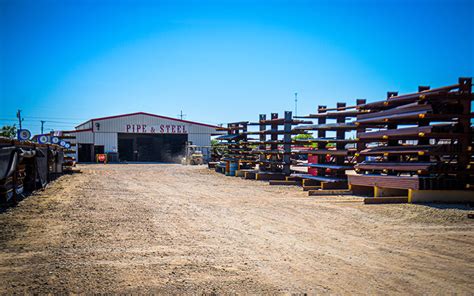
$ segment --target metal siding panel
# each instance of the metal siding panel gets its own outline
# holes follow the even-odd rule
[[[193,143],[194,144],[198,146],[210,146],[210,134],[189,134],[188,137],[188,141],[192,141]]]
[[[90,130],[89,132],[80,132],[76,133],[76,137],[77,143],[86,144],[93,144],[93,134]]]
[[[95,136],[95,145],[103,145],[104,147],[104,151],[107,152],[114,152],[118,151],[117,133],[95,133],[94,138]]]
[[[216,133],[215,128],[194,124],[186,123],[178,121],[165,119],[141,114],[124,117],[100,120],[94,122],[100,124],[99,130],[94,123],[94,131],[105,132],[113,132],[126,133],[127,124],[144,125],[150,126],[169,125],[184,125],[189,133]]]
[[[211,135],[210,134],[198,133],[194,133],[192,134],[188,134],[188,141],[192,141],[193,144],[199,146],[210,146],[211,144],[210,137]],[[206,159],[210,157],[209,152],[210,154],[210,150],[208,149],[202,149],[203,155],[204,155]]]
[[[210,140],[211,134],[214,134],[218,133],[215,128],[172,120],[141,114],[94,121],[94,125],[90,122],[77,128],[80,129],[89,128],[93,128],[95,136],[92,132],[85,132],[77,133],[77,142],[87,144],[104,145],[104,150],[107,152],[118,151],[118,133],[127,133],[127,124],[134,125],[147,125],[147,127],[165,125],[178,125],[185,126],[188,136],[188,140],[199,146],[210,146],[211,141]],[[97,128],[96,123],[100,124],[99,128]],[[158,129],[156,133],[161,133]]]
[[[80,125],[76,127],[76,130],[90,129],[92,127],[92,123],[91,122],[87,122],[85,123]]]
[[[189,133],[194,133],[207,134],[211,134],[222,133],[215,130],[217,129],[211,127],[196,125],[190,125],[189,129]]]

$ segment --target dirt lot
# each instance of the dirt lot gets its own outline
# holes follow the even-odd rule
[[[0,215],[0,293],[89,293],[93,292],[130,293],[274,293],[389,294],[472,294],[474,287],[474,220],[465,218],[469,208],[411,205],[364,205],[356,197],[309,197],[300,188],[271,186],[264,182],[244,180],[219,175],[202,167],[171,165],[80,165],[81,173],[64,176],[43,191],[28,198],[15,207]]]

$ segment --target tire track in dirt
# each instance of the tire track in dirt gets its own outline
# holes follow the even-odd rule
[[[1,237],[0,276],[0,293],[89,293],[93,292],[130,293],[248,293],[408,294],[443,294],[450,293],[469,294],[473,288],[474,241],[473,222],[465,218],[465,208],[444,209],[417,205],[389,205],[367,206],[359,203],[355,197],[307,197],[307,193],[296,187],[270,186],[266,183],[228,177],[194,166],[129,164],[125,165],[81,165],[82,173],[62,177],[47,188],[0,216]]]

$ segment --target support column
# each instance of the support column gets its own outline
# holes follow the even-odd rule
[[[283,144],[284,149],[283,162],[284,162],[283,169],[283,173],[286,175],[290,175],[291,171],[290,167],[291,163],[291,141],[292,113],[291,111],[287,111],[285,112],[284,123],[284,135],[283,139],[284,145]]]

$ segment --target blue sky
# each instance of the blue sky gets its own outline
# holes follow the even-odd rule
[[[258,114],[294,110],[294,92],[299,92],[298,115],[314,112],[318,104],[334,106],[337,101],[354,102],[356,98],[365,98],[370,101],[383,99],[387,91],[412,92],[420,85],[442,86],[456,83],[458,76],[474,76],[474,1],[169,1],[142,1],[0,0],[0,124],[13,123],[17,108],[23,111],[25,126],[37,134],[41,119],[47,120],[45,129],[68,129],[84,120],[96,117],[142,111],[174,117],[182,110],[187,115],[185,119],[215,124],[241,120],[258,120]]]

